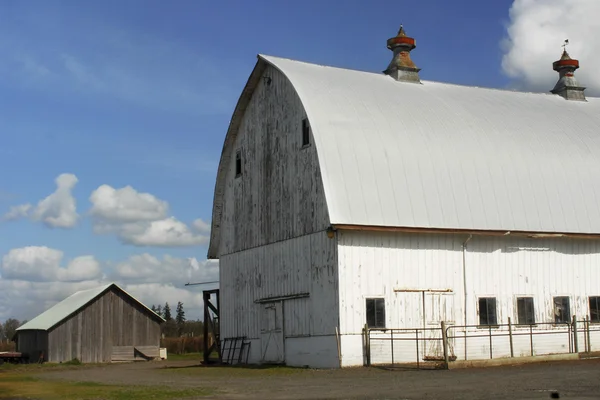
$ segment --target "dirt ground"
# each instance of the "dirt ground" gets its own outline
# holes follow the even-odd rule
[[[145,363],[131,363],[43,373],[38,377],[45,380],[63,380],[73,382],[94,382],[106,384],[145,385],[159,385],[183,388],[212,388],[216,394],[208,398],[249,399],[482,399],[550,399],[552,391],[558,391],[562,399],[600,399],[600,359],[576,361],[552,362],[539,364],[456,370],[390,370],[374,368],[356,368],[340,370],[318,370],[275,367],[270,368],[211,367],[199,366],[198,361],[161,361]]]

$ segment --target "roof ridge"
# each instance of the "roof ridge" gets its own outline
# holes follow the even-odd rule
[[[506,88],[473,85],[432,80],[424,79],[426,80],[421,80],[421,84],[427,84],[425,83],[456,86],[461,87],[504,92],[520,94],[542,95],[544,96],[557,97],[551,93],[530,91]],[[294,59],[287,57],[274,56],[265,54],[260,54],[259,52],[258,57],[262,58],[268,62],[270,58],[283,60],[325,68],[329,68],[361,73],[393,79],[386,75],[378,72],[357,69],[317,63]],[[411,82],[394,81],[395,84],[407,84],[415,85]],[[599,97],[588,96],[588,99],[594,99]]]

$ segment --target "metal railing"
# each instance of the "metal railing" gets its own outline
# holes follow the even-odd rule
[[[420,368],[423,361],[445,361],[442,355],[434,356],[427,356],[427,347],[435,343],[440,347],[444,346],[441,328],[398,328],[390,329],[365,327],[366,365],[379,364],[393,365],[400,364],[415,363],[417,368]],[[387,343],[379,347],[380,351],[383,347],[388,347],[389,353],[383,352],[387,362],[382,362],[380,359],[373,363],[372,356],[372,352],[373,344],[378,342]],[[408,347],[412,347],[412,356],[408,356]],[[403,357],[397,357],[396,354],[400,351]],[[389,354],[388,358],[385,354]]]
[[[600,324],[591,323],[589,317],[579,320],[574,316],[570,322],[557,323],[543,322],[532,324],[512,324],[510,317],[507,323],[486,326],[478,325],[447,325],[442,321],[439,327],[399,328],[370,328],[364,326],[365,365],[405,365],[412,364],[419,368],[426,364],[431,366],[431,361],[442,362],[447,367],[449,362],[457,360],[478,360],[499,358],[530,357],[548,355],[600,351]]]

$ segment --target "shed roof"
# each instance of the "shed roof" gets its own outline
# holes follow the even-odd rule
[[[521,92],[425,81],[420,84],[397,81],[387,75],[318,65],[282,58],[259,55],[257,64],[236,108],[228,136],[237,135],[236,113],[243,111],[260,76],[266,65],[272,65],[286,76],[300,97],[310,122],[318,157],[331,224],[438,229],[600,234],[600,98],[588,98],[587,102],[568,101],[558,95]],[[215,256],[220,224],[219,182],[217,182],[213,221],[213,236],[208,256]],[[227,137],[225,146],[232,145]]]
[[[165,320],[127,292],[114,283],[86,290],[78,291],[37,316],[17,329],[17,331],[26,330],[48,330],[50,329],[106,292],[113,287],[118,289],[158,318],[164,321]]]

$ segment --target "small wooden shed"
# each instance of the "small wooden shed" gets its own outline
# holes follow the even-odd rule
[[[164,319],[114,283],[96,288],[77,292],[44,312],[17,329],[16,335],[17,351],[28,355],[31,361],[38,361],[40,357],[49,362],[64,362],[76,359],[84,363],[121,361],[149,360],[159,357],[161,331],[160,326]]]

